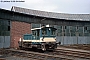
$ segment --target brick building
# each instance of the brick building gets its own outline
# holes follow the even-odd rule
[[[23,22],[11,21],[11,30],[10,28],[11,32],[10,34],[11,40],[11,42],[10,47],[13,48],[17,48],[18,47],[18,43],[19,39],[24,35],[22,34],[30,34],[31,32],[31,24],[25,23]]]

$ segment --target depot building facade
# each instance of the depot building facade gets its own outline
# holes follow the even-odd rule
[[[9,47],[13,48],[17,48],[18,47],[18,43],[19,39],[23,37],[23,34],[28,34],[32,33],[31,29],[34,28],[38,28],[42,25],[46,25],[48,24],[43,24],[31,23],[31,24],[23,22],[14,21],[4,20],[0,19],[0,48],[9,48]],[[57,29],[56,34],[56,38],[57,42],[61,42],[61,45],[77,44],[90,44],[90,26],[75,26],[77,25],[73,26],[61,25],[49,25],[56,28]],[[15,6],[11,8],[11,12],[12,11],[23,13],[31,13],[40,15],[40,14],[44,15],[44,14],[48,13],[49,16],[49,12],[35,10],[27,9],[19,7],[15,7]],[[56,13],[50,12],[51,15],[51,13],[56,14],[63,14],[60,16],[65,17],[69,16],[73,18],[71,19],[76,19],[72,17],[75,16],[77,16],[75,17],[79,19],[80,15],[79,13],[79,15],[77,14],[71,15],[73,14],[69,15],[71,14],[66,14],[66,15],[62,13]],[[90,16],[90,14],[85,14],[88,15]],[[86,18],[90,19],[89,17]],[[85,17],[85,15],[82,16]]]

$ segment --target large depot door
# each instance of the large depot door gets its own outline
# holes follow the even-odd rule
[[[10,46],[10,36],[0,36],[0,48],[9,48]]]

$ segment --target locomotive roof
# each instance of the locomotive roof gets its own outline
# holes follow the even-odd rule
[[[30,30],[38,30],[46,28],[52,28],[56,30],[58,30],[56,28],[52,27],[43,27],[39,28],[34,28]]]
[[[42,28],[32,28],[34,29],[30,29],[33,30],[40,30]]]

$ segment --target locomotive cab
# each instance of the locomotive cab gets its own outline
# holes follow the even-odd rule
[[[46,50],[53,50],[57,47],[56,40],[56,29],[52,27],[46,27],[41,29],[41,32],[42,36],[41,34],[42,46],[43,48],[41,49]]]

